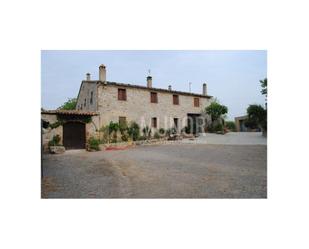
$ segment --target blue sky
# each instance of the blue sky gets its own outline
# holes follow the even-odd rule
[[[46,109],[56,109],[69,98],[77,97],[81,81],[86,78],[86,72],[90,73],[93,80],[98,79],[98,66],[105,63],[107,71],[107,80],[116,82],[146,85],[146,78],[150,68],[153,79],[153,87],[166,88],[171,85],[174,90],[189,91],[189,82],[191,82],[191,92],[202,93],[202,83],[207,82],[208,94],[213,96],[229,108],[228,119],[232,119],[236,116],[244,115],[249,104],[264,104],[264,97],[260,93],[260,85],[259,80],[267,77],[267,52],[263,50],[230,50],[225,51],[221,50],[204,51],[188,50],[181,51],[177,50],[142,50],[74,51],[67,50],[63,51],[48,50],[41,52],[42,107]]]

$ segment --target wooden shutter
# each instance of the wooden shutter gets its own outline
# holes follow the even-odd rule
[[[126,100],[126,89],[118,89],[118,100]]]
[[[156,92],[152,92],[150,93],[151,103],[158,103],[157,93]]]
[[[194,98],[194,107],[199,107],[199,98]]]
[[[177,95],[173,95],[173,104],[175,105],[179,105],[179,96]]]

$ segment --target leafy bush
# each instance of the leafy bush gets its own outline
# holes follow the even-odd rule
[[[160,128],[159,131],[159,135],[163,136],[164,134],[165,136],[165,129],[164,128]]]
[[[132,139],[134,141],[138,140],[138,139],[140,135],[140,129],[139,125],[135,122],[131,122],[128,128],[128,133],[129,135]]]
[[[218,124],[214,126],[214,131],[217,132],[222,132],[224,127],[223,126],[222,124]]]
[[[111,121],[108,128],[109,132],[109,135],[112,135],[112,143],[118,142],[117,141],[117,133],[119,130],[119,124],[115,122]]]
[[[106,126],[102,126],[100,129],[100,135],[101,143],[103,143],[104,144],[109,142],[110,140],[109,127],[107,124]]]
[[[140,141],[148,139],[144,136],[140,136],[138,139]]]
[[[53,136],[52,140],[49,141],[48,145],[51,146],[59,146],[60,145],[60,141],[61,139],[60,135],[56,135],[54,136]]]
[[[169,128],[171,129],[167,129],[166,132],[167,136],[169,136],[173,134],[176,134],[177,132],[176,128]]]
[[[192,133],[189,126],[184,127],[182,130],[182,134],[184,131],[187,135],[188,134]]]
[[[232,131],[236,131],[236,126],[234,121],[227,121],[226,120],[225,125],[228,129]]]
[[[95,137],[90,137],[88,140],[89,149],[98,151],[100,150],[99,146],[100,142],[99,139],[93,138]]]

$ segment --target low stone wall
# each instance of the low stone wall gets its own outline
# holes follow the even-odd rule
[[[144,145],[154,145],[159,144],[161,145],[166,144],[170,144],[181,143],[181,140],[176,140],[158,139],[152,139],[148,140],[144,140],[136,141],[124,142],[114,143],[100,144],[100,150],[118,150],[130,148],[137,146]]]

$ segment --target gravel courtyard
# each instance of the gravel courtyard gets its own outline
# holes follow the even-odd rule
[[[60,155],[43,155],[44,178],[42,182],[42,198],[49,198],[267,198],[267,147],[263,145],[233,145],[211,144],[189,144],[184,143],[168,145],[153,145],[139,146],[126,150],[91,152],[87,152],[83,150],[69,151]]]

